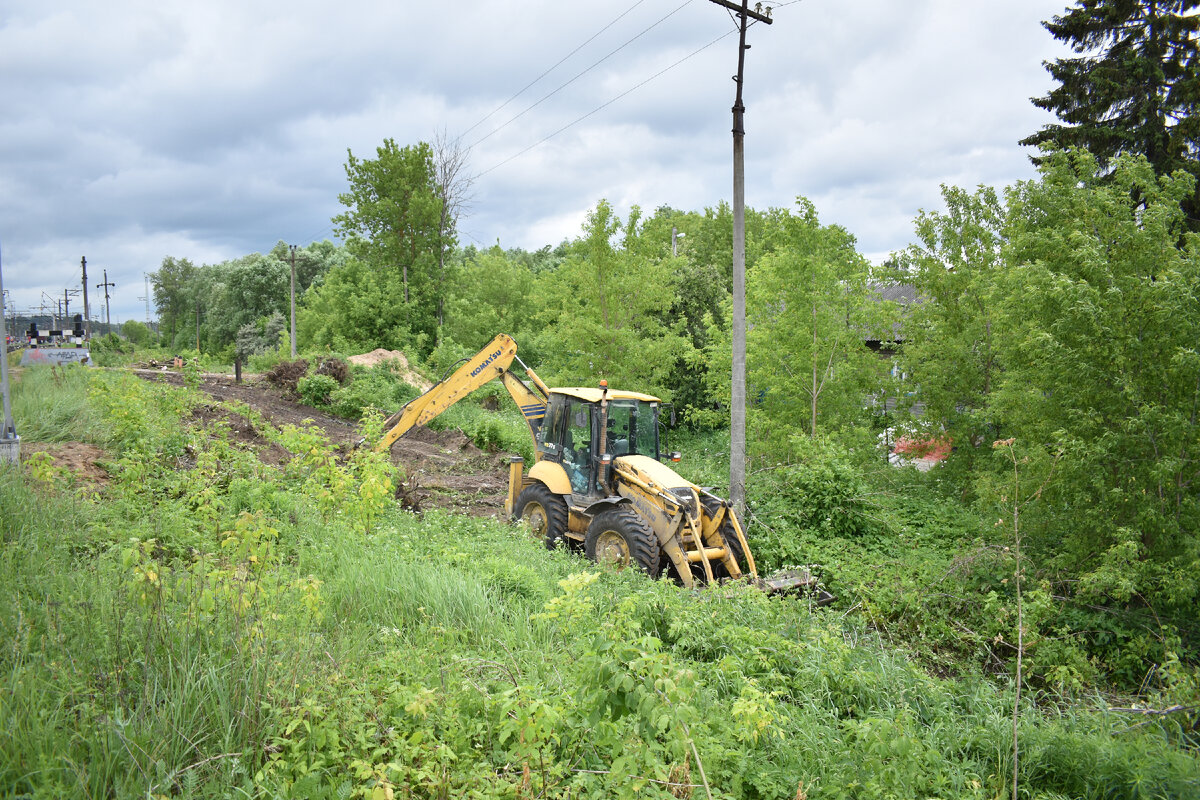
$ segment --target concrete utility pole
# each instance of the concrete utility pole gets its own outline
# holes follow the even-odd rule
[[[9,388],[8,361],[7,342],[0,360],[0,391],[3,403],[3,427],[0,431],[0,461],[8,463],[19,463],[20,439],[16,434],[12,415]],[[0,328],[7,330],[5,323],[4,305],[0,301]],[[2,271],[0,269],[0,299],[3,299]]]
[[[144,297],[138,298],[145,301],[146,324],[148,328],[151,322],[150,311],[150,292],[148,279],[148,275],[144,273],[145,291]]]
[[[110,296],[108,290],[109,287],[115,287],[116,284],[108,281],[106,270],[103,270],[104,282],[96,285],[96,288],[104,288],[104,293],[106,316],[106,325],[111,331]],[[86,308],[86,299],[85,306]]]
[[[741,0],[740,4],[725,0],[709,0],[735,12],[739,21],[738,73],[734,78],[736,86],[735,102],[733,106],[733,178],[734,188],[733,211],[733,284],[731,433],[730,498],[739,516],[745,512],[745,480],[746,458],[745,431],[745,230],[744,179],[744,135],[742,90],[744,81],[744,56],[747,49],[746,34],[748,17],[767,24],[773,23],[769,16],[748,9],[748,0]]]
[[[82,285],[84,308],[84,312],[83,317],[85,333],[85,339],[90,339],[90,312],[88,300],[87,285],[86,258],[81,256],[82,278]]]
[[[294,361],[297,357],[296,334],[295,284],[296,280],[295,262],[297,245],[290,245],[291,263],[290,313],[290,356]]]

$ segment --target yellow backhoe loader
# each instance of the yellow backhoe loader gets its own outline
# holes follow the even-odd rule
[[[739,521],[728,502],[681,477],[663,461],[679,461],[679,453],[663,454],[660,439],[660,400],[647,394],[609,389],[602,379],[597,387],[550,388],[518,358],[514,339],[501,333],[485,348],[385,422],[386,433],[375,448],[383,452],[413,427],[425,424],[485,383],[499,378],[527,420],[534,443],[536,461],[526,474],[522,457],[511,459],[506,512],[525,521],[549,548],[562,544],[582,549],[592,560],[635,566],[655,578],[666,569],[685,586],[747,576],[769,592],[815,587],[815,580],[805,571],[790,571],[761,580]],[[529,384],[508,369],[514,360],[525,370]]]

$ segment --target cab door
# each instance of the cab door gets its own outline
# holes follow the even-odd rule
[[[562,464],[570,482],[572,493],[583,495],[589,494],[589,487],[594,484],[594,465],[591,452],[595,409],[593,404],[563,394],[552,394],[549,401],[545,423],[539,431],[538,450],[542,457]]]

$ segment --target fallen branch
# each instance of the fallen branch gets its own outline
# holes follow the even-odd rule
[[[1127,708],[1115,707],[1111,707],[1106,710],[1113,712],[1128,713],[1134,713],[1149,716],[1161,716],[1182,711],[1190,711],[1200,709],[1200,706],[1188,705],[1176,705],[1162,709],[1141,708],[1133,707]]]

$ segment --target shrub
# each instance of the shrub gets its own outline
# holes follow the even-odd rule
[[[109,333],[101,336],[93,337],[89,345],[89,350],[92,362],[99,366],[118,366],[128,360],[125,356],[132,353],[134,348],[131,344],[123,341],[114,333]]]
[[[828,536],[855,537],[870,532],[871,526],[867,511],[867,487],[862,475],[850,463],[849,456],[828,442],[800,437],[793,443],[802,460],[777,470],[760,488],[759,513],[784,521],[793,527],[816,531]]]
[[[154,333],[146,324],[133,320],[125,322],[121,326],[121,332],[129,342],[136,346],[143,347],[151,345],[157,337]]]
[[[337,381],[329,375],[315,375],[302,377],[298,380],[297,391],[303,401],[311,406],[324,408],[329,406],[331,396],[338,387]]]
[[[359,367],[354,370],[352,381],[333,392],[330,401],[331,408],[335,414],[352,419],[358,419],[366,408],[373,407],[389,413],[396,410],[410,400],[421,393],[418,389],[406,383],[389,369]]]

